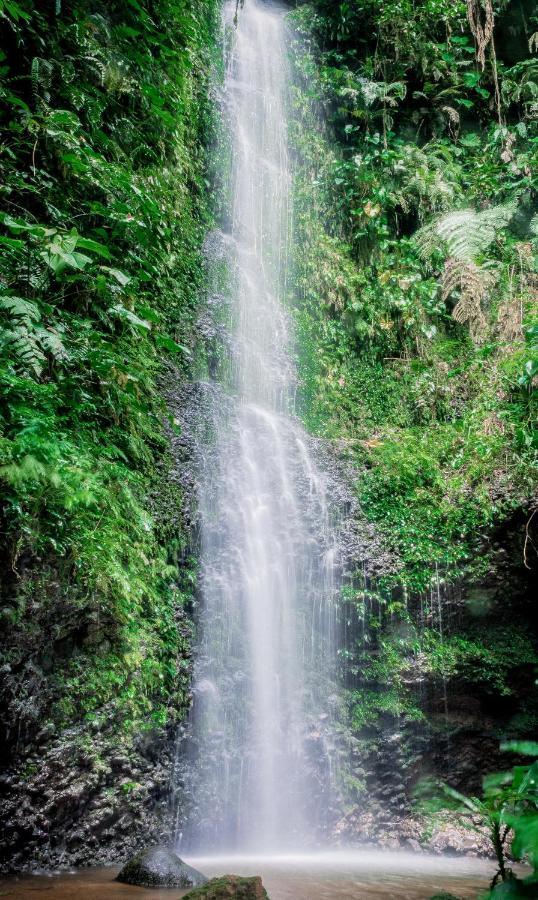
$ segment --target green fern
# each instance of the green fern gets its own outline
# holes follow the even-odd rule
[[[478,212],[470,208],[454,211],[439,218],[420,229],[414,236],[420,253],[424,259],[429,259],[436,250],[444,249],[446,256],[468,262],[476,262],[495,240],[500,232],[507,227],[517,209],[517,200],[486,209]]]
[[[56,331],[51,328],[38,328],[35,333],[41,347],[46,352],[57,362],[66,362],[71,357]]]
[[[36,334],[24,324],[19,324],[4,332],[4,341],[9,344],[16,365],[20,368],[27,372],[32,372],[38,379],[42,372],[46,361],[45,354],[39,345]]]
[[[31,76],[32,90],[33,94],[36,99],[44,99],[47,103],[50,99],[50,89],[52,81],[53,69],[52,63],[48,60],[38,57],[34,57],[31,66]]]
[[[0,308],[10,313],[13,318],[19,321],[30,322],[36,322],[40,320],[40,313],[36,304],[23,298],[16,296],[0,296]]]
[[[4,331],[3,342],[9,344],[14,355],[17,365],[26,371],[30,371],[38,378],[41,374],[48,355],[56,362],[64,362],[69,359],[69,355],[56,330],[39,325],[40,318],[40,312],[36,304],[17,296],[1,296],[0,301],[0,308],[10,314],[10,322],[8,328]]]
[[[414,147],[407,148],[406,154],[394,164],[394,173],[401,182],[401,189],[395,192],[394,198],[406,213],[415,204],[418,208],[419,217],[422,221],[427,215],[453,207],[458,200],[461,193],[459,186],[460,170],[452,155],[443,145],[431,143],[424,148]]]

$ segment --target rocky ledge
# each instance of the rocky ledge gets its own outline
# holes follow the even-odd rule
[[[352,812],[338,822],[334,836],[342,846],[374,846],[389,850],[408,850],[419,853],[458,855],[469,857],[493,857],[494,853],[488,830],[479,817],[469,820],[458,814],[448,815],[433,821],[419,816],[394,817],[389,820],[369,812]]]

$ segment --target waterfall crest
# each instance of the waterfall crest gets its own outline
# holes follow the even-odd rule
[[[228,375],[224,384],[205,385],[208,411],[197,438],[199,511],[201,546],[201,591],[194,678],[194,701],[191,719],[191,762],[186,786],[193,809],[181,844],[195,850],[274,850],[308,846],[315,840],[331,805],[333,753],[321,733],[339,700],[334,692],[336,607],[340,568],[328,479],[314,462],[310,440],[293,414],[295,383],[292,328],[285,303],[291,179],[286,127],[289,74],[286,63],[286,34],[283,10],[260,0],[248,0],[234,29],[225,84],[233,156],[230,228],[220,239],[230,274]],[[227,22],[234,18],[235,2],[226,7]]]

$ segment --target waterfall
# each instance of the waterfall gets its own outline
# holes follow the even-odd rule
[[[201,577],[190,735],[191,748],[185,791],[192,807],[180,846],[198,850],[275,850],[311,846],[327,823],[333,801],[336,762],[330,726],[336,715],[336,601],[341,578],[337,528],[329,478],[317,465],[309,439],[293,413],[296,378],[293,361],[293,330],[285,301],[291,204],[291,171],[287,142],[288,72],[284,10],[262,0],[247,0],[232,32],[224,89],[232,149],[230,226],[218,241],[229,272],[227,314],[228,360],[221,379],[205,386],[206,406],[197,434]],[[231,26],[236,2],[226,6],[225,18]]]

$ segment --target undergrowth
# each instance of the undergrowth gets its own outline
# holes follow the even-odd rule
[[[0,4],[2,128],[0,246],[1,389],[0,465],[3,499],[1,551],[4,685],[9,701],[6,725],[9,747],[13,739],[11,719],[17,718],[19,738],[49,717],[59,727],[87,718],[104,717],[126,732],[162,724],[180,713],[186,702],[188,639],[180,610],[193,593],[184,535],[178,532],[177,515],[159,505],[171,465],[165,431],[168,417],[157,386],[166,360],[174,362],[176,379],[188,373],[198,292],[203,284],[199,248],[210,218],[207,196],[206,148],[213,132],[209,84],[218,18],[215,0],[192,4],[179,0],[46,4],[20,0]]]

